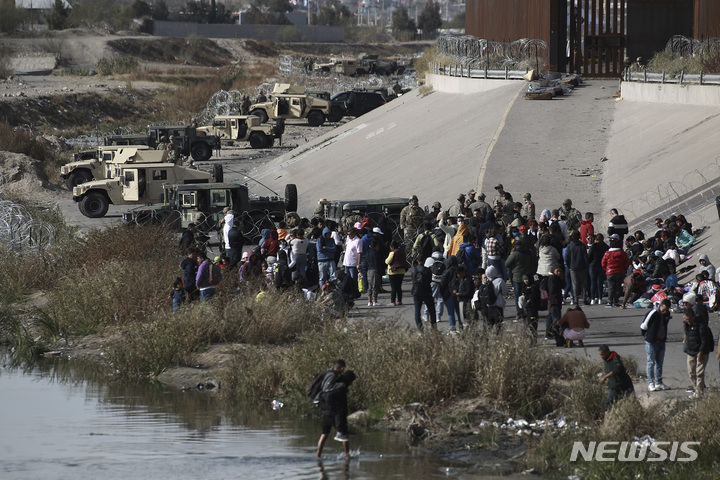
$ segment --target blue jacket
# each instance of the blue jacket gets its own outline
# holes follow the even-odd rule
[[[331,238],[325,238],[325,233],[331,233],[331,230],[328,228],[324,228],[322,237],[318,238],[316,242],[317,256],[318,261],[334,261],[335,256],[336,246],[335,241]]]
[[[586,247],[585,245],[578,241],[574,241],[569,243],[565,249],[564,256],[565,263],[570,270],[584,270],[588,268],[588,257]]]
[[[476,248],[470,243],[465,242],[459,246],[460,250],[464,249],[466,254],[468,258],[465,264],[467,272],[474,274],[477,270],[478,266],[482,266],[482,249]],[[459,253],[459,250],[456,256],[457,257]]]

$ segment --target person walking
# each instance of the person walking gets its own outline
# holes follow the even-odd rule
[[[620,356],[606,345],[601,345],[598,350],[598,354],[602,358],[603,362],[604,375],[600,378],[599,383],[601,385],[607,382],[608,391],[605,403],[605,412],[609,409],[613,403],[625,396],[632,395],[634,391],[632,380],[628,374]]]
[[[316,454],[316,458],[321,458],[325,443],[333,426],[336,430],[335,440],[343,443],[343,448],[346,458],[349,458],[349,433],[347,425],[348,408],[347,401],[347,395],[348,389],[357,377],[352,370],[345,371],[346,365],[345,360],[339,359],[334,364],[332,368],[327,371],[316,400],[322,411],[322,426]]]
[[[645,346],[647,358],[647,367],[648,389],[651,392],[659,390],[669,390],[670,388],[663,383],[663,367],[667,334],[667,326],[671,317],[670,311],[671,303],[669,299],[664,299],[646,316],[641,326],[641,331],[645,340]]]

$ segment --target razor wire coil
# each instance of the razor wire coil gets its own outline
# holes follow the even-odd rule
[[[23,205],[7,200],[0,199],[0,241],[7,249],[18,254],[35,254],[44,252],[53,245],[55,238],[55,229],[53,225],[38,219],[34,219]],[[0,173],[0,198],[7,183],[6,178]]]

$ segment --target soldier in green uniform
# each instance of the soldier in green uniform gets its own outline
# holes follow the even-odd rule
[[[170,136],[169,142],[166,149],[168,150],[167,158],[167,162],[175,163],[180,165],[181,162],[178,145],[174,140],[174,136]]]
[[[343,215],[340,220],[340,233],[345,234],[354,227],[354,224],[358,222],[362,222],[363,219],[360,215],[352,213],[350,204],[344,204],[343,207]]]
[[[160,143],[157,145],[156,150],[167,150],[169,144],[167,136],[163,135],[160,138]]]
[[[267,98],[264,93],[263,90],[260,90],[256,103],[262,103],[267,101]]]
[[[404,240],[406,251],[410,252],[419,228],[422,226],[425,219],[425,213],[423,209],[418,206],[419,201],[417,196],[413,195],[410,200],[409,205],[403,208],[400,214],[400,218],[399,223],[404,232]]]
[[[241,107],[241,114],[244,115],[248,115],[251,104],[251,103],[250,99],[248,95],[244,95],[242,100]]]
[[[569,234],[570,234],[574,231],[578,231],[582,223],[582,216],[581,212],[576,209],[572,207],[572,199],[564,199],[562,207],[559,208],[560,218],[566,222],[566,226]]]

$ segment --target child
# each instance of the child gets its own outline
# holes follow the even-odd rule
[[[172,299],[172,303],[173,313],[185,302],[185,291],[181,277],[177,277],[173,284],[173,287],[170,293],[170,298]]]

